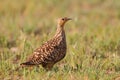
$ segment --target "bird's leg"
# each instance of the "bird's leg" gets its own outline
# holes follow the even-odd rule
[[[47,66],[47,70],[52,70],[54,64],[48,64]]]
[[[54,64],[55,63],[48,63],[41,66],[44,66],[42,67],[46,69],[46,71],[48,71],[52,69]]]

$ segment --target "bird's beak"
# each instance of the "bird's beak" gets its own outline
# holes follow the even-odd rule
[[[73,20],[71,18],[67,18],[67,20]]]

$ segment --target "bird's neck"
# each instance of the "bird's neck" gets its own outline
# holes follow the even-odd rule
[[[61,37],[59,36],[65,37],[65,33],[64,28],[63,26],[59,26],[58,24],[57,28],[56,33],[54,37]]]

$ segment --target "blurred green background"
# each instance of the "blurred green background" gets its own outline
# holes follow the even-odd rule
[[[4,0],[0,0],[0,80],[109,80],[120,79],[120,42],[120,0],[58,0]],[[18,67],[20,63],[26,60],[27,56],[31,54],[33,50],[40,46],[43,43],[52,37],[56,31],[57,19],[65,16],[74,19],[68,22],[65,26],[67,41],[68,48],[66,57],[61,61],[55,65],[52,71],[46,72],[42,67],[38,68],[35,67],[31,70],[24,68],[20,70],[14,71],[14,69]]]

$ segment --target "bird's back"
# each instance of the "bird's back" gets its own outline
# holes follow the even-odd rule
[[[65,33],[63,30],[62,32],[58,34],[57,33],[55,37],[50,40],[41,45],[41,46],[34,51],[32,55],[28,58],[27,62],[30,62],[26,65],[37,65],[47,63],[55,63],[59,61],[64,58],[64,57],[66,53],[66,42]]]

